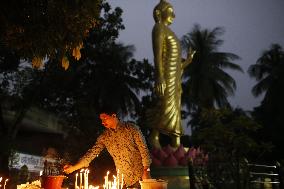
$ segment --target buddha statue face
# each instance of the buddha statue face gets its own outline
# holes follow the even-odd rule
[[[155,22],[164,23],[162,24],[168,25],[172,24],[173,20],[174,20],[175,16],[173,8],[171,4],[163,0],[161,0],[161,1],[154,9],[154,14],[153,12]]]
[[[174,12],[173,7],[168,7],[164,12],[162,15],[162,21],[167,25],[168,25],[172,24],[175,17],[175,16]]]

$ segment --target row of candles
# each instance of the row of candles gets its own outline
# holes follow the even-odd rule
[[[75,182],[75,189],[96,189],[100,188],[98,186],[96,187],[93,186],[88,183],[89,176],[88,176],[90,171],[87,169],[82,169],[78,172],[80,173],[76,173]],[[107,175],[104,177],[104,181],[103,188],[106,189],[122,189],[124,184],[124,178],[122,173],[120,179],[119,171],[118,169],[116,177],[114,174],[113,176],[113,180],[112,182],[109,178],[109,171],[107,171]],[[79,176],[79,180],[78,178]]]
[[[124,184],[124,178],[122,173],[121,175],[121,179],[119,176],[119,170],[117,170],[117,175],[115,175],[117,176],[113,175],[113,182],[109,180],[109,171],[107,171],[107,175],[104,177],[105,183],[104,181],[103,188],[106,189],[122,189]]]
[[[77,172],[76,174],[75,183],[75,189],[88,189],[89,187],[88,180],[89,170],[87,169],[81,169],[79,173],[79,176]],[[80,178],[79,185],[78,184],[78,175]]]
[[[0,177],[0,188],[2,188],[2,186],[3,186],[3,189],[5,189],[6,188],[6,185],[9,180],[9,179],[6,179],[5,178],[4,179],[2,177]],[[2,185],[2,181],[4,181],[4,185]],[[4,180],[5,180],[5,181]]]

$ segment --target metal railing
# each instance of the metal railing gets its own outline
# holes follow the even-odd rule
[[[259,164],[247,163],[249,174],[249,183],[250,188],[254,188],[267,189],[269,188],[274,189],[283,189],[283,182],[281,178],[280,165],[278,162],[276,165],[269,165]]]

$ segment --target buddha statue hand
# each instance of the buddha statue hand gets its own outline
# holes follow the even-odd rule
[[[166,85],[165,81],[163,80],[159,80],[157,81],[156,82],[155,87],[155,91],[158,96],[163,96],[164,94],[165,89]]]
[[[189,65],[191,63],[196,52],[196,51],[191,48],[193,47],[190,47],[188,51],[187,58],[187,60],[186,60],[188,63]]]

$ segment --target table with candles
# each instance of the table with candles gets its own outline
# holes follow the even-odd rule
[[[82,169],[76,173],[75,176],[75,180],[74,189],[99,189],[99,186],[97,186],[89,185],[89,176],[88,176],[90,172],[88,169]],[[104,180],[103,189],[122,189],[124,184],[124,178],[122,173],[121,175],[118,169],[116,175],[112,175],[112,177],[108,174],[111,172],[107,171],[106,176],[104,176]]]
[[[8,181],[10,180],[7,178],[5,179],[4,177],[0,177],[0,188],[1,188],[5,189]]]

